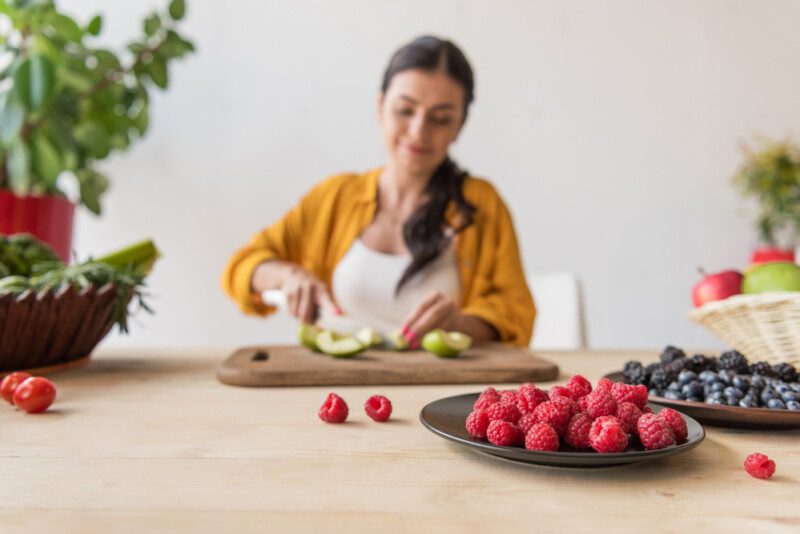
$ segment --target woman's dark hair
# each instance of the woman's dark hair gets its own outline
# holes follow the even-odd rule
[[[426,188],[430,200],[410,215],[403,228],[404,240],[412,255],[412,259],[396,286],[395,291],[396,296],[404,284],[441,254],[449,245],[454,235],[472,224],[476,207],[466,200],[463,194],[463,184],[468,174],[460,168],[447,156],[430,178]],[[381,91],[386,92],[394,76],[400,72],[411,69],[430,71],[442,70],[463,87],[465,95],[463,117],[466,121],[468,109],[474,98],[474,79],[471,66],[462,51],[453,42],[432,36],[422,36],[402,47],[393,55],[384,73]],[[461,223],[452,235],[446,235],[444,231],[446,209],[453,200],[461,216]]]

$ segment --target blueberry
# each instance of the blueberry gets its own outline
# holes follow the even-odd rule
[[[767,381],[764,377],[759,375],[754,375],[751,381],[752,385],[752,386],[757,388],[758,389],[764,389],[768,385]]]
[[[705,397],[705,402],[717,401],[721,402],[723,399],[723,393],[720,391],[716,391],[718,392],[713,392]]]
[[[750,383],[751,383],[750,379],[746,376],[736,375],[732,380],[732,385],[742,390],[746,390],[750,387]]]
[[[755,403],[755,399],[748,397],[746,397],[741,400],[740,400],[738,405],[743,408],[752,408],[757,407],[757,404]]]
[[[781,399],[785,402],[795,401],[799,401],[800,399],[800,395],[797,393],[793,391],[786,391],[781,395]]]
[[[681,389],[681,385],[678,381],[673,381],[668,385],[667,390],[670,391],[680,391]]]
[[[684,399],[683,394],[682,396],[680,392],[669,390],[668,390],[664,392],[663,397],[672,400],[682,400]]]
[[[721,382],[716,382],[711,384],[710,389],[711,392],[723,392],[725,388],[725,385]]]
[[[708,404],[715,405],[722,405],[724,404],[721,398],[717,399],[711,399],[707,398],[705,402]]]
[[[703,402],[703,400],[701,397],[697,396],[690,396],[686,398],[686,401],[691,402]]]
[[[778,397],[777,393],[774,389],[770,388],[766,388],[761,392],[760,397],[763,404],[767,404],[770,400]]]
[[[725,369],[727,370],[722,370],[717,373],[721,381],[727,385],[731,385],[733,378],[737,375],[734,371]]]
[[[718,382],[720,380],[718,376],[714,371],[706,370],[699,373],[698,378],[700,381],[709,383]]]
[[[800,393],[800,382],[794,382],[789,384],[791,389],[796,392]]]
[[[790,401],[786,403],[786,408],[789,410],[796,411],[800,411],[800,402],[796,401]]]
[[[688,370],[684,370],[679,373],[678,377],[678,381],[682,384],[686,384],[691,382],[697,379],[698,377],[697,373]]]
[[[744,394],[741,390],[737,388],[732,386],[727,386],[723,391],[724,395],[727,396],[735,396],[740,399],[744,396]]]
[[[703,394],[703,389],[700,383],[696,380],[691,382],[684,385],[681,389],[681,394],[685,397],[701,397]]]
[[[732,406],[738,406],[740,399],[741,401],[741,397],[733,395],[726,395],[725,398],[725,404]]]
[[[778,382],[774,387],[774,388],[778,393],[782,394],[788,391],[792,391],[788,384],[784,382]]]
[[[773,398],[768,401],[767,406],[768,408],[773,409],[786,409],[786,406],[783,401],[777,398]]]

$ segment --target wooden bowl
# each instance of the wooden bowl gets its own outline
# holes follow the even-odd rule
[[[90,286],[80,290],[70,286],[54,292],[50,290],[38,293],[28,290],[16,296],[10,294],[0,295],[0,373],[6,373],[14,370],[48,368],[60,366],[86,358],[114,325],[114,308],[117,297],[116,288],[111,283],[100,287]]]

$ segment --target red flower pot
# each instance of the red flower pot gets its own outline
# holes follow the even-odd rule
[[[28,196],[20,197],[6,190],[0,190],[0,234],[29,233],[50,245],[62,260],[68,263],[70,259],[72,239],[73,218],[75,206],[66,198],[58,196]]]
[[[795,262],[795,254],[794,250],[784,249],[777,247],[763,247],[753,251],[751,258],[751,265],[779,261]]]

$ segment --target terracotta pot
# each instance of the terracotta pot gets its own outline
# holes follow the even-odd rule
[[[790,249],[785,249],[777,247],[763,247],[753,251],[751,258],[751,265],[776,261],[784,261],[795,262],[795,251]]]
[[[7,235],[24,232],[29,233],[49,244],[63,261],[69,263],[71,252],[73,223],[75,206],[66,198],[58,196],[28,196],[20,197],[6,190],[0,190],[0,234]]]

